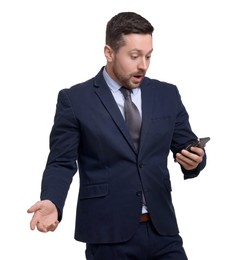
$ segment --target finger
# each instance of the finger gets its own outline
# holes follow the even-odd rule
[[[40,222],[37,222],[36,226],[38,230],[39,231],[44,233],[48,232],[48,231],[47,227]]]
[[[188,170],[193,169],[197,167],[197,162],[194,160],[182,154],[177,154],[176,161],[181,164],[184,168]]]
[[[47,228],[48,230],[49,231],[53,232],[53,230],[54,232],[57,227],[59,223],[59,221],[55,221],[55,223],[51,225]]]
[[[196,148],[194,149],[199,149],[191,152],[190,152],[186,150],[182,150],[182,154],[185,158],[184,157],[185,162],[187,162],[189,164],[193,164],[193,162],[198,163],[200,163],[202,161],[202,157],[201,153],[204,151],[200,148]]]
[[[196,154],[202,157],[204,156],[204,150],[202,148],[196,147],[191,147],[191,151]]]
[[[31,221],[30,222],[30,229],[33,230],[34,230],[37,225],[39,221],[39,218],[36,214],[35,212],[34,216],[33,216]]]
[[[37,226],[37,228],[40,232],[44,232],[45,233],[51,231],[51,232],[55,231],[55,230],[57,227],[59,223],[59,221],[55,221],[53,224],[49,225],[45,224],[41,222],[38,222],[36,226]]]

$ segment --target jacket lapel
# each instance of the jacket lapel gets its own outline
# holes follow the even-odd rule
[[[94,85],[95,87],[95,91],[96,93],[103,105],[110,115],[112,119],[117,126],[124,137],[129,144],[132,149],[136,152],[132,141],[127,128],[123,117],[119,109],[111,92],[104,79],[102,75],[102,69],[97,76],[96,76]]]

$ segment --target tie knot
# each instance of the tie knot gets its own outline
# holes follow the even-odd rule
[[[130,89],[124,88],[126,87],[121,87],[120,90],[124,97],[126,99],[131,96],[131,94],[132,90]]]

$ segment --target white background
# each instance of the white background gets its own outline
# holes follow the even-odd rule
[[[75,260],[84,259],[85,245],[74,240],[75,209],[78,186],[78,174],[74,179],[66,203],[63,220],[55,232],[44,234],[37,231],[30,231],[29,224],[31,217],[25,211],[39,199],[41,177],[48,153],[48,139],[54,116],[57,94],[59,90],[93,77],[105,63],[103,52],[106,22],[115,14],[122,11],[135,11],[147,18],[154,25],[154,50],[150,67],[147,76],[176,84],[180,91],[184,103],[189,113],[192,126],[198,137],[210,136],[211,140],[207,146],[208,163],[206,168],[197,179],[184,181],[177,165],[170,160],[170,170],[173,187],[173,199],[180,229],[189,260],[242,259],[241,246],[241,173],[241,89],[242,84],[241,75],[242,48],[241,31],[242,20],[240,2],[231,0],[183,1],[106,0],[100,1],[24,0],[0,1],[0,92],[1,148],[0,217],[1,259],[70,259]]]

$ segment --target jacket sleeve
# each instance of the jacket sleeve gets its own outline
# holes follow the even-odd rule
[[[58,210],[59,220],[62,218],[62,213],[67,194],[74,175],[77,171],[77,161],[79,141],[80,131],[79,126],[72,109],[71,103],[68,97],[66,89],[59,92],[53,126],[50,135],[50,150],[45,169],[43,175],[41,187],[41,200],[48,199],[52,201],[56,206]]]
[[[198,138],[192,129],[189,120],[189,116],[187,111],[185,107],[182,102],[178,89],[176,87],[177,97],[177,114],[176,119],[173,136],[171,147],[171,149],[173,153],[173,158],[175,159],[176,154],[193,142]],[[191,170],[187,170],[185,169],[180,165],[181,166],[181,170],[184,175],[184,179],[188,179],[193,178],[198,176],[201,171],[205,168],[206,164],[206,153],[205,153],[202,162],[198,165],[196,169]],[[205,148],[204,151],[205,152]]]

